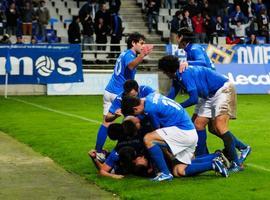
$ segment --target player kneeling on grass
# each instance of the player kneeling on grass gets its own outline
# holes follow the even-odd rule
[[[134,115],[147,114],[152,124],[156,130],[148,133],[144,136],[144,142],[148,150],[152,160],[160,172],[153,180],[158,181],[171,180],[173,176],[170,172],[167,165],[162,151],[160,146],[168,146],[169,150],[172,154],[174,158],[178,160],[177,169],[174,175],[185,176],[189,176],[213,169],[220,173],[226,178],[228,175],[228,171],[222,162],[218,159],[212,159],[208,160],[206,165],[199,163],[195,165],[192,161],[198,138],[195,128],[186,111],[176,102],[162,95],[153,92],[144,99],[140,99],[135,97],[123,97],[121,109],[124,115]]]
[[[96,151],[94,150],[90,151],[89,154],[92,159],[99,170],[99,172],[102,176],[106,176],[111,177],[117,179],[123,178],[126,174],[132,174],[140,176],[146,176],[148,177],[153,176],[153,170],[152,166],[148,161],[148,154],[143,142],[143,137],[138,133],[138,129],[140,129],[140,124],[137,118],[133,117],[129,117],[121,124],[117,123],[111,124],[108,128],[108,135],[111,140],[118,141],[116,146],[106,159],[104,163],[101,163],[96,157]]]

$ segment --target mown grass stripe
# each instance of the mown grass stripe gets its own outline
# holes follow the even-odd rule
[[[16,98],[9,98],[9,99],[19,102],[29,105],[45,110],[59,114],[66,116],[75,118],[85,121],[95,123],[97,124],[101,124],[101,122],[93,119],[91,119],[77,115],[62,111],[57,110],[44,106],[30,102],[20,99]]]

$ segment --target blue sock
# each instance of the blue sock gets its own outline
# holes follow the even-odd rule
[[[239,150],[247,148],[247,145],[242,142],[235,137],[231,132],[228,132],[232,135],[234,142],[235,140],[235,147]]]
[[[218,156],[218,154],[213,153],[211,154],[199,156],[196,156],[195,159],[192,160],[192,164],[195,163],[212,162],[211,161]]]
[[[204,155],[209,153],[208,150],[206,142],[207,136],[205,128],[204,130],[197,131],[198,139],[197,145],[195,153],[196,156]]]
[[[97,137],[96,144],[96,148],[97,152],[101,152],[105,143],[107,136],[107,127],[106,127],[103,125],[101,125],[98,132]]]
[[[229,131],[228,131],[220,137],[222,138],[222,139],[224,143],[226,153],[227,153],[229,160],[233,161],[237,164],[239,164],[239,161],[238,156],[236,151],[235,140],[234,140],[231,132]]]
[[[156,165],[160,172],[162,172],[166,174],[170,174],[170,172],[168,168],[164,158],[163,153],[158,145],[155,145],[148,149],[148,150],[152,159]]]
[[[185,176],[191,176],[207,171],[214,169],[212,167],[212,161],[207,161],[209,162],[197,163],[193,163],[187,166],[187,168],[185,170]]]

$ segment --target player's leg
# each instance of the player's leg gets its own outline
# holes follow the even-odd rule
[[[197,156],[208,154],[208,150],[206,142],[207,138],[206,130],[205,128],[207,125],[209,121],[209,119],[205,117],[203,117],[197,116],[194,122],[198,136],[198,141],[195,153],[196,157]]]
[[[159,145],[156,145],[159,143],[164,144],[165,140],[161,137],[159,135],[156,131],[153,131],[153,132],[146,134],[144,138],[144,143],[148,150],[152,160],[153,160],[157,167],[160,172],[167,175],[170,175],[170,172],[165,161],[165,159],[162,151]],[[169,178],[172,179],[172,178],[173,177]]]
[[[97,136],[96,144],[95,148],[97,151],[97,156],[101,155],[102,151],[104,145],[107,137],[107,130],[110,123],[106,122],[105,121],[105,114],[106,116],[108,112],[111,105],[111,103],[113,100],[117,95],[110,93],[106,91],[105,92],[103,98],[103,122],[98,131]]]

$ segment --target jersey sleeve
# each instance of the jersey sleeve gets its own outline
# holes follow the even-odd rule
[[[152,93],[156,91],[152,88],[148,86],[140,86],[140,92],[139,90],[140,98],[143,98]]]
[[[105,162],[107,165],[113,168],[118,160],[119,160],[119,154],[114,150],[112,150],[112,151],[106,159]]]
[[[172,82],[172,85],[170,89],[168,95],[167,93],[167,97],[171,99],[175,99],[175,98],[180,90],[181,88],[181,86],[176,82],[178,81],[174,79]]]
[[[120,97],[116,97],[112,103],[112,104],[109,109],[109,112],[113,114],[115,114],[116,110],[121,108],[121,104],[122,98]]]
[[[198,93],[195,81],[192,77],[190,70],[186,70],[182,75],[182,81],[189,95],[189,98],[185,101],[179,104],[185,108],[191,106],[195,104],[197,104],[198,100]]]
[[[124,60],[125,68],[127,66],[136,58],[135,55],[134,55],[131,53],[127,53],[124,58]]]

